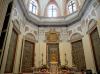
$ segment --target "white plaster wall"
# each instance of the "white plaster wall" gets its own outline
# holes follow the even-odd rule
[[[65,59],[67,59],[68,63],[68,67],[69,65],[71,68],[72,64],[72,57],[71,50],[71,46],[70,42],[60,42],[59,44],[59,48],[60,52],[59,50],[60,54],[60,57],[61,65],[65,65],[66,63],[65,64]],[[66,57],[65,56],[66,53]]]
[[[39,67],[41,65],[40,54],[40,44],[39,43],[35,43],[35,67]]]
[[[60,11],[61,16],[65,15],[64,14],[63,2],[63,0],[56,0],[57,3]]]
[[[41,12],[40,15],[43,16],[44,16],[45,12],[45,9],[47,5],[49,0],[41,0],[39,1],[40,3],[40,8]]]
[[[47,53],[46,43],[42,42],[39,42],[39,48],[40,52],[39,57],[40,55],[39,62],[40,60],[40,65],[48,63],[47,62],[46,58],[47,54],[46,51]],[[43,64],[42,61],[42,57],[43,59]],[[42,56],[43,53],[43,58]]]

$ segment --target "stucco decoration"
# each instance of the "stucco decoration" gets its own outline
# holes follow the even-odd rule
[[[59,40],[59,32],[57,32],[54,30],[50,30],[50,31],[46,33],[46,38],[47,42],[58,42]]]
[[[77,30],[81,32],[82,32],[81,26],[77,27]]]
[[[25,27],[25,32],[29,31],[29,27]]]
[[[96,16],[95,10],[92,10],[91,14],[92,16]]]
[[[72,42],[82,39],[83,36],[79,33],[75,33],[73,34],[72,34],[69,41]]]
[[[97,21],[93,19],[91,19],[88,24],[88,29],[87,33],[89,33],[93,31],[96,27],[97,25]]]
[[[12,22],[14,26],[15,28],[16,26],[16,31],[19,32],[20,30],[20,24],[18,20],[16,19],[13,21]]]
[[[72,30],[69,30],[68,33],[69,37],[72,33]]]
[[[13,11],[13,15],[16,16],[18,15],[17,9],[16,8],[12,8],[15,9]]]
[[[59,35],[60,42],[66,42],[68,39],[68,30],[67,29],[63,29],[61,30],[60,31],[60,37]]]
[[[81,22],[81,27],[84,28],[86,24],[87,19],[83,19]]]
[[[35,37],[32,33],[29,33],[25,35],[25,40],[27,40],[31,42],[36,42],[36,38]]]
[[[88,24],[89,20],[87,17],[86,22],[86,26]]]

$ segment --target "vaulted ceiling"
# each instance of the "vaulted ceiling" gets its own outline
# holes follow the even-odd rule
[[[93,0],[77,0],[79,4],[79,10],[73,13],[74,14],[64,15],[64,13],[63,12],[62,12],[61,12],[61,16],[57,17],[45,17],[43,13],[44,11],[45,13],[45,8],[50,1],[50,0],[38,0],[40,8],[40,12],[42,12],[38,15],[35,15],[29,12],[28,9],[29,0],[22,0],[24,1],[20,0],[19,1],[19,3],[24,14],[27,20],[33,23],[38,26],[68,26],[73,23],[79,21],[83,15],[86,9],[89,5],[89,3]],[[67,0],[55,0],[56,2],[60,8],[60,12],[61,10],[62,11],[63,7],[62,8],[63,4],[61,4],[65,2],[63,1],[69,1]],[[54,0],[52,0],[53,2]]]

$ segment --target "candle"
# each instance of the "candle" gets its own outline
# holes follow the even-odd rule
[[[43,64],[43,52],[42,54],[42,66]]]
[[[66,58],[66,52],[65,55],[65,65],[69,64],[68,63],[67,59]]]

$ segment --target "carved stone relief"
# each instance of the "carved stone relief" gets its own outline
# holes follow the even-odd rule
[[[17,19],[13,21],[12,19],[13,28],[19,33],[21,32],[20,29],[21,26],[20,25],[18,20]]]
[[[69,37],[72,33],[72,30],[69,30],[68,33]]]
[[[83,36],[82,35],[78,33],[73,33],[75,34],[72,34],[70,38],[70,42],[72,42],[82,39]]]
[[[81,26],[77,27],[77,30],[81,32],[82,32]]]
[[[14,8],[13,13],[14,16],[17,16],[18,14],[17,10],[18,9]]]
[[[29,31],[29,27],[25,27],[25,32],[28,31]]]
[[[97,21],[93,19],[91,19],[88,24],[88,33],[92,32],[96,26],[97,25]]]
[[[96,16],[95,10],[92,10],[91,14],[92,16]]]
[[[34,34],[37,35],[39,33],[36,31],[34,31]]]
[[[46,33],[47,42],[58,42],[59,40],[59,33],[54,30],[53,32],[52,30]]]
[[[29,33],[25,35],[25,40],[27,40],[31,42],[36,42],[35,36],[31,33]]]
[[[81,26],[82,28],[85,27],[85,23],[86,25],[85,20],[84,18],[81,22]]]
[[[86,21],[86,25],[87,25],[89,21],[87,17]]]
[[[93,4],[94,9],[97,5],[97,2],[95,1]]]

